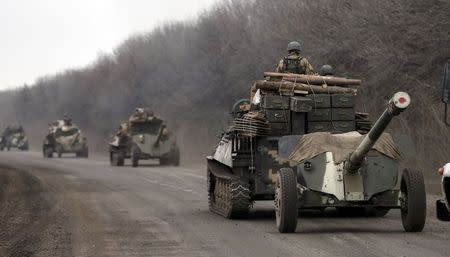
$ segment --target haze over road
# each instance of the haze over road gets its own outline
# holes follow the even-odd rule
[[[359,256],[447,256],[450,251],[448,240],[450,233],[450,224],[437,221],[435,217],[434,196],[428,196],[428,219],[423,233],[403,233],[399,210],[391,211],[385,218],[365,217],[341,217],[331,210],[323,214],[319,212],[307,212],[301,213],[296,234],[279,234],[276,227],[272,203],[257,203],[248,220],[228,220],[208,212],[206,188],[205,169],[202,165],[186,167],[161,167],[154,165],[139,168],[123,167],[110,167],[106,157],[88,160],[69,158],[44,160],[39,152],[0,152],[0,256]]]

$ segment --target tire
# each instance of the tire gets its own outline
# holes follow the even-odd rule
[[[172,152],[171,161],[173,166],[177,166],[177,168],[180,164],[180,152],[178,147],[175,147]]]
[[[48,147],[47,147],[43,149],[43,152],[44,158],[52,158],[53,156],[53,149]]]
[[[110,162],[111,166],[123,166],[124,164],[124,156],[122,152],[118,151],[113,151],[115,152],[110,152]]]
[[[131,157],[132,167],[138,167],[139,165],[140,154],[140,150],[138,146],[134,145],[133,145],[131,149]]]
[[[293,170],[289,168],[282,168],[278,173],[276,184],[275,200],[276,222],[279,232],[284,233],[294,233],[296,230],[298,218],[298,207],[297,186],[296,177]]]
[[[89,152],[88,153],[88,148],[85,148],[79,152],[76,153],[76,157],[81,158],[88,158]]]
[[[424,228],[426,217],[426,197],[424,181],[423,176],[421,172],[417,170],[411,170],[405,169],[403,172],[401,182],[400,191],[401,214],[403,227],[406,232],[421,232]]]
[[[29,146],[28,143],[24,145],[18,150],[24,151],[28,151],[29,150]]]
[[[119,163],[118,160],[118,153],[116,152],[110,152],[110,165],[113,166],[119,166],[118,163]]]
[[[118,165],[116,166],[124,166],[125,160],[125,153],[121,151],[119,152],[118,153]]]
[[[159,158],[160,165],[162,166],[166,166],[170,164],[170,158],[168,156],[164,156],[164,157]]]

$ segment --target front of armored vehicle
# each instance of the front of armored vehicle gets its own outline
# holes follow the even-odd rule
[[[75,153],[77,157],[87,158],[89,153],[87,139],[80,128],[75,124],[71,122],[69,123],[62,121],[58,121],[50,128],[50,132],[46,139],[53,144],[50,145],[60,158],[64,153]]]
[[[134,119],[129,121],[130,147],[129,154],[132,161],[132,166],[137,168],[140,159],[159,159],[161,165],[173,165],[178,166],[180,161],[180,152],[177,144],[175,135],[168,129],[163,119],[152,115],[151,116],[147,116],[141,119]]]

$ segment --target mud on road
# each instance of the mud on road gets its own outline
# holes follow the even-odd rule
[[[57,199],[54,194],[49,191],[53,190],[44,184],[38,178],[23,170],[13,168],[1,165],[0,168],[0,256],[15,256],[19,257],[36,256],[70,256],[71,251],[70,246],[70,234],[66,223],[67,217],[61,207],[61,199]]]

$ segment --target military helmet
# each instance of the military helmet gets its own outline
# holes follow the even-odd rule
[[[296,41],[293,41],[289,43],[287,47],[287,51],[289,52],[294,51],[301,51],[301,47],[300,43]]]
[[[327,64],[325,65],[324,65],[320,68],[319,73],[321,76],[334,75],[334,70],[332,66]]]

